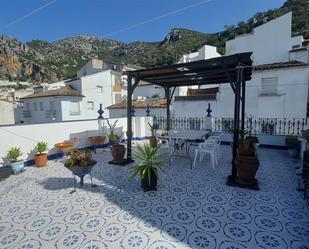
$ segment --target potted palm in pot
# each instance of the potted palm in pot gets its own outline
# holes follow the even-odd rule
[[[243,139],[239,145],[238,152],[236,157],[235,164],[237,171],[237,177],[236,181],[244,185],[255,185],[256,183],[255,175],[259,167],[259,161],[257,157],[256,150],[255,141],[251,139]]]
[[[136,151],[133,155],[134,159],[141,161],[134,166],[130,170],[132,173],[131,178],[135,177],[135,176],[139,175],[141,180],[141,186],[145,192],[153,190],[156,191],[157,189],[157,183],[159,179],[158,169],[164,172],[164,165],[162,161],[167,155],[160,153],[160,147],[153,147],[149,145],[146,144],[142,145],[137,145]]]
[[[118,121],[117,119],[113,124],[110,123],[108,119],[107,118],[107,123],[109,127],[110,133],[108,136],[109,140],[112,144],[111,153],[113,158],[113,162],[120,162],[124,160],[125,152],[125,147],[122,143],[121,145],[120,142],[121,136],[116,135],[115,132],[116,125]]]
[[[10,160],[10,165],[14,174],[18,174],[22,172],[24,169],[24,161],[22,160],[18,160],[19,157],[23,155],[23,153],[21,151],[20,147],[13,147],[7,152],[7,156]]]
[[[289,155],[294,158],[296,158],[298,156],[300,149],[300,142],[298,140],[298,136],[296,135],[287,135],[285,139],[286,147],[287,145]]]
[[[159,125],[157,124],[153,124],[151,125],[148,121],[148,124],[150,128],[151,133],[151,137],[149,138],[149,142],[152,147],[157,147],[157,144],[156,133],[159,128]]]
[[[47,165],[47,153],[43,153],[47,150],[48,147],[48,145],[47,143],[43,141],[38,141],[36,145],[34,149],[34,150],[37,154],[34,155],[34,158],[36,167],[42,167]]]

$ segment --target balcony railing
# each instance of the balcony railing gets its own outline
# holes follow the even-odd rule
[[[292,118],[293,119],[281,118],[283,119],[275,118],[259,118],[255,119],[249,118],[244,121],[245,129],[254,134],[284,135],[296,135],[301,134],[301,130],[307,129],[307,118],[300,119]],[[203,130],[209,128],[208,126],[206,117],[176,117],[170,119],[170,130]],[[212,130],[216,132],[228,131],[230,127],[231,129],[234,123],[233,118],[213,118],[212,126]],[[154,117],[154,123],[158,124],[160,129],[166,129],[166,117]]]

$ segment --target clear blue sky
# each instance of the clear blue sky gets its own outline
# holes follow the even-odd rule
[[[4,34],[12,36],[23,41],[28,41],[34,39],[42,39],[51,42],[69,36],[81,34],[85,34],[99,36],[103,37],[107,35],[126,28],[131,27],[130,29],[120,32],[109,37],[126,42],[141,40],[146,41],[161,41],[171,28],[178,27],[187,28],[207,33],[211,33],[223,30],[224,25],[228,25],[237,24],[239,21],[248,19],[257,12],[280,7],[284,2],[284,0],[184,0],[0,0],[0,34]],[[130,26],[137,24],[175,11],[177,12],[172,15],[168,15],[160,19],[135,27]],[[51,3],[46,8],[37,9],[49,3]],[[196,6],[199,2],[204,3]],[[191,8],[187,6],[196,5]]]

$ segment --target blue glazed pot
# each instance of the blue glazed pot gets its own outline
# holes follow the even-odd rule
[[[23,161],[11,162],[11,165],[10,165],[14,174],[18,174],[22,172],[23,170],[24,172],[24,161],[22,160]]]

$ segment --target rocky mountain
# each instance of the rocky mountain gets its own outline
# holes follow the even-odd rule
[[[233,38],[237,35],[250,32],[254,28],[283,14],[289,11],[293,11],[293,34],[303,34],[305,38],[309,39],[309,0],[287,0],[282,7],[264,12],[260,12],[245,22],[241,21],[236,25],[226,26],[224,31],[213,34],[207,34],[186,29],[176,28],[171,30],[161,42],[146,42],[140,41],[129,43],[124,43],[120,41],[85,35],[70,37],[51,43],[41,40],[34,40],[26,43],[22,43],[16,39],[4,36],[0,37],[0,79],[7,79],[37,82],[52,82],[62,79],[74,77],[77,70],[87,62],[90,58],[98,58],[110,63],[121,64],[127,63],[134,64],[146,67],[150,67],[175,63],[183,54],[195,51],[206,43],[217,47],[220,53],[224,54],[224,46],[226,41]]]

